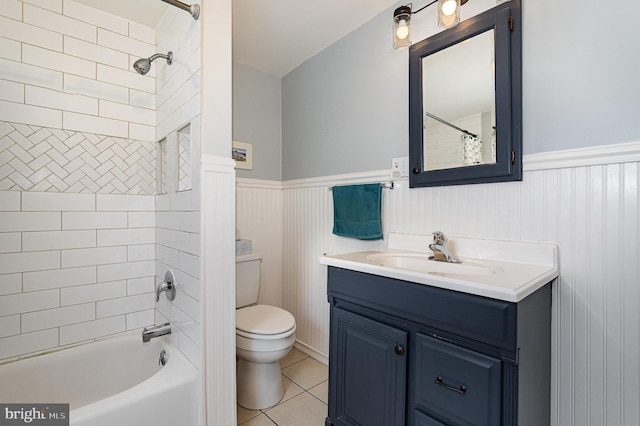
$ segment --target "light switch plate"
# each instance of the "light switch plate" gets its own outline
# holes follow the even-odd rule
[[[409,176],[408,169],[408,157],[402,157],[398,158],[393,158],[392,161],[391,174],[391,178],[394,179],[406,178]]]

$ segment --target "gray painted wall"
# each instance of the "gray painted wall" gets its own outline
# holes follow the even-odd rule
[[[233,63],[233,140],[252,144],[253,156],[253,170],[236,169],[238,177],[280,181],[282,177],[281,91],[281,79],[277,78],[240,64]]]
[[[640,15],[640,1],[635,0],[616,3],[578,0],[523,0],[524,21],[523,38],[523,108],[524,154],[636,141],[640,141],[640,58],[637,20]]]
[[[524,154],[636,141],[640,140],[640,59],[635,21],[640,14],[640,1],[616,2],[616,11],[610,10],[607,3],[575,0],[523,0],[523,66]],[[391,19],[393,8],[390,8],[294,70],[282,79],[282,179],[287,180],[390,168],[391,158],[408,155],[408,50],[394,51],[391,45]],[[420,31],[427,33],[437,31],[433,14],[427,10],[414,17],[414,21],[434,28]]]
[[[391,45],[391,21],[392,11],[379,15],[349,35],[310,59],[282,79],[283,131],[283,180],[376,170],[391,168],[391,157],[407,156],[408,151],[408,50],[394,50]]]

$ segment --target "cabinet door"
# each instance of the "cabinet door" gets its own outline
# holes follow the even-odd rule
[[[448,426],[443,423],[421,412],[416,410],[415,415],[415,421],[414,425],[417,426]]]
[[[444,424],[459,426],[500,426],[501,392],[501,360],[437,339],[417,333],[416,338],[416,372],[415,379],[417,408],[442,419]]]
[[[331,337],[329,415],[334,425],[390,426],[404,424],[406,353],[407,332],[403,331],[338,308],[332,308]]]

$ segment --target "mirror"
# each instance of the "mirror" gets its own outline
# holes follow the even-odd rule
[[[423,131],[424,170],[435,170],[495,163],[495,97],[494,30],[489,30],[433,54],[427,56],[422,59],[422,76],[424,120]]]
[[[518,26],[520,6],[519,1],[511,1],[509,6],[502,4],[463,22],[453,29],[447,30],[414,45],[410,49],[410,140],[409,159],[411,170],[410,187],[419,187],[522,180],[521,149],[521,36]]]

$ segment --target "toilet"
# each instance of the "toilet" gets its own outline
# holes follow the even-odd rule
[[[294,343],[296,326],[294,316],[285,310],[274,306],[257,304],[260,286],[260,272],[262,256],[259,252],[236,256],[236,354],[238,358],[237,377],[237,400],[239,405],[252,410],[269,408],[277,404],[284,396],[279,360],[288,354]]]

